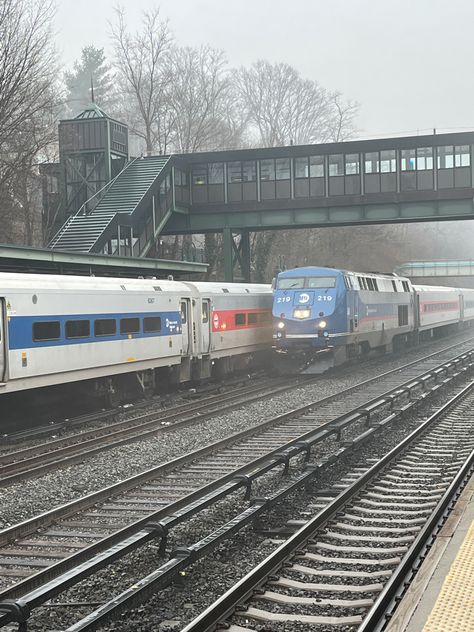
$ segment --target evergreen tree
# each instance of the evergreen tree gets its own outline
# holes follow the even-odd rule
[[[75,62],[72,72],[66,71],[64,75],[67,92],[67,107],[70,115],[74,116],[91,104],[91,81],[93,85],[95,103],[109,115],[114,108],[114,79],[109,66],[106,61],[103,49],[99,49],[92,45],[83,47],[81,54],[81,59]]]

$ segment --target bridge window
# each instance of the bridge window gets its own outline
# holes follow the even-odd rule
[[[276,159],[276,197],[280,199],[289,199],[291,196],[290,171],[290,158],[284,158],[282,159]]]
[[[238,183],[242,182],[242,162],[232,162],[227,164],[227,179],[228,183],[238,182]]]
[[[275,180],[275,167],[274,160],[261,160],[260,163],[260,179],[263,181],[270,181]]]
[[[283,180],[290,179],[290,159],[284,158],[286,159],[276,159],[276,180]]]
[[[470,148],[467,144],[463,146],[456,146],[454,154],[455,162],[455,167],[470,167]]]
[[[222,163],[210,163],[208,166],[208,180],[209,184],[223,184],[224,180],[224,172]]]
[[[426,148],[417,148],[416,153],[417,151],[417,170],[429,170],[433,169],[433,150],[430,146]]]
[[[309,160],[306,156],[302,158],[294,158],[294,166],[295,178],[309,178]]]
[[[329,155],[329,176],[333,177],[338,176],[344,176],[344,155]]]
[[[345,175],[355,175],[359,174],[359,154],[347,154],[345,157]]]
[[[243,182],[256,182],[256,161],[244,161],[242,164],[242,178]]]
[[[396,173],[396,154],[395,150],[385,150],[380,152],[380,169],[381,173]]]
[[[406,149],[401,151],[401,171],[411,171],[415,170],[416,166],[416,149]]]
[[[437,165],[438,169],[450,169],[454,167],[454,146],[441,146],[437,148]]]
[[[229,202],[252,200],[257,200],[256,171],[256,161],[246,161],[242,162],[232,162],[227,164],[227,180],[228,184],[227,189]]]
[[[192,180],[193,186],[199,186],[207,184],[207,165],[196,165],[192,171]]]
[[[324,178],[324,156],[310,156],[310,178]]]
[[[380,165],[379,152],[371,152],[365,154],[365,174],[379,173],[380,169]]]

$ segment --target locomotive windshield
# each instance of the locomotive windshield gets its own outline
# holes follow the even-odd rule
[[[321,277],[287,277],[279,278],[278,283],[278,289],[286,290],[291,289],[298,289],[307,288],[311,289],[320,288],[336,288],[336,277]]]
[[[308,281],[307,288],[336,288],[336,277],[311,277],[306,280]]]
[[[278,289],[302,289],[304,286],[305,277],[294,277],[292,278],[280,278],[278,281]]]

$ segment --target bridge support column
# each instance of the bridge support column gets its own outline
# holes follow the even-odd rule
[[[247,229],[234,234],[231,228],[223,228],[223,234],[224,256],[224,272],[225,280],[229,282],[236,280],[240,280],[250,282],[251,278],[250,261],[250,233]],[[234,271],[237,264],[240,271]]]

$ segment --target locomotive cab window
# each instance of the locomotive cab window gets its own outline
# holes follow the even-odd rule
[[[312,289],[317,288],[336,288],[336,277],[309,277],[308,280],[307,287]]]
[[[140,330],[140,319],[135,317],[130,318],[124,318],[120,320],[120,334],[127,334],[138,333]]]
[[[282,278],[278,279],[278,289],[302,289],[304,286],[304,277],[291,277],[289,278]]]
[[[235,325],[245,325],[246,323],[246,315],[243,313],[239,313],[235,315]]]
[[[208,301],[204,300],[203,302],[202,300],[202,323],[204,323],[204,324],[209,322],[209,305]]]
[[[66,339],[81,338],[85,338],[90,336],[90,320],[74,320],[72,321],[66,321]]]
[[[115,319],[97,319],[94,323],[94,336],[111,336],[116,334],[116,323]]]
[[[161,329],[161,318],[156,316],[151,316],[147,317],[144,317],[144,333],[150,333],[159,332]]]
[[[56,340],[60,338],[60,325],[59,321],[45,321],[41,322],[37,322],[33,323],[33,341],[39,341]]]

